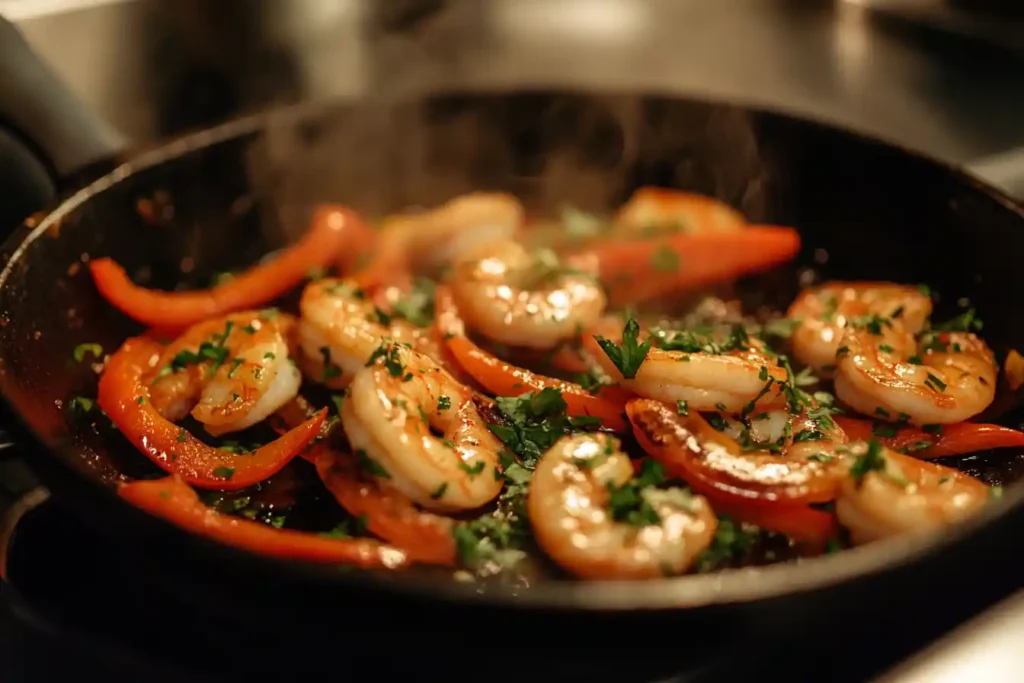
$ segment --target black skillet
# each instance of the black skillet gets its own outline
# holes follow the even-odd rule
[[[798,265],[759,280],[750,289],[783,306],[796,290],[801,267],[814,267],[821,278],[880,279],[928,283],[939,296],[939,315],[956,313],[956,300],[966,296],[986,322],[985,337],[1000,352],[1024,345],[1024,323],[1013,309],[1024,294],[1019,258],[1024,242],[1022,208],[1000,193],[951,168],[888,144],[778,113],[657,95],[484,91],[440,94],[398,103],[351,102],[301,107],[238,121],[190,136],[110,169],[16,229],[4,245],[0,278],[0,383],[17,449],[62,504],[118,546],[124,563],[172,585],[183,604],[202,605],[204,618],[261,647],[261,663],[276,655],[330,662],[337,648],[370,647],[403,633],[403,641],[464,662],[488,648],[556,648],[577,674],[619,647],[650,647],[652,636],[673,647],[654,669],[713,651],[739,636],[831,633],[866,616],[897,622],[906,613],[953,608],[965,586],[992,596],[1021,584],[1022,573],[1012,560],[1024,515],[1024,489],[1013,486],[980,517],[937,538],[903,538],[793,565],[635,584],[544,582],[517,590],[461,584],[429,573],[376,574],[268,560],[194,538],[119,501],[112,486],[121,480],[154,475],[144,458],[116,439],[100,435],[67,405],[71,397],[95,392],[95,374],[70,359],[77,344],[96,341],[109,350],[140,329],[101,300],[83,266],[88,257],[111,256],[151,287],[200,286],[216,272],[246,266],[297,236],[317,201],[343,202],[374,215],[412,205],[431,205],[464,191],[490,189],[513,191],[534,211],[553,211],[565,200],[594,211],[617,206],[642,184],[678,187],[713,195],[745,211],[751,220],[797,226],[805,240]],[[964,458],[956,464],[997,485],[1024,479],[1024,454],[1003,451]],[[100,145],[84,124],[65,150],[89,161],[97,148],[115,149],[110,137]],[[447,663],[446,675],[503,677],[517,673],[493,662],[485,673]],[[242,655],[225,648],[227,666],[243,667]],[[278,625],[268,639],[263,623]],[[26,148],[46,153],[46,143]]]

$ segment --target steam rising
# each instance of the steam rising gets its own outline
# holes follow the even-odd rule
[[[302,231],[314,204],[326,201],[346,203],[374,216],[414,206],[431,206],[470,190],[505,190],[518,195],[532,212],[548,213],[567,203],[592,211],[610,211],[626,200],[636,187],[651,184],[713,195],[742,210],[752,222],[763,218],[766,208],[765,175],[750,117],[743,109],[671,99],[626,95],[594,95],[561,91],[441,94],[391,103],[378,100],[334,105],[297,122],[289,119],[271,127],[250,150],[250,169],[261,203],[282,223],[274,227],[294,236]]]

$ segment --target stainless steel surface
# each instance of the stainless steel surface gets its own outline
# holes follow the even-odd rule
[[[983,681],[987,683],[1018,682],[1024,679],[1024,649],[1019,645],[1024,631],[1024,591],[1021,591],[967,623],[878,679],[878,683],[960,683],[967,681]]]
[[[19,22],[29,39],[88,102],[134,139],[146,142],[242,112],[286,101],[372,94],[382,96],[420,88],[514,84],[645,89],[708,95],[792,110],[871,132],[958,163],[1024,145],[1024,91],[1021,64],[969,43],[939,46],[878,24],[867,9],[845,2],[734,0],[713,3],[700,0],[438,0],[434,2],[351,0],[111,0],[94,6],[58,14],[26,15]],[[166,112],[193,100],[208,111],[178,120]],[[397,6],[412,18],[385,26],[380,17],[400,15]]]

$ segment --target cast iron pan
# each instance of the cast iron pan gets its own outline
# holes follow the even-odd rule
[[[253,624],[286,623],[263,648],[304,646],[304,657],[329,656],[338,643],[377,642],[381,634],[414,633],[417,645],[470,649],[489,630],[527,634],[540,626],[556,634],[562,657],[599,648],[649,646],[651,637],[671,637],[676,662],[742,635],[834,629],[841,620],[874,613],[891,622],[905,612],[947,608],[965,585],[994,592],[1021,584],[1013,559],[1024,519],[1024,487],[1011,487],[984,515],[938,538],[901,538],[798,564],[644,583],[543,582],[528,588],[466,585],[417,571],[384,575],[267,560],[197,539],[121,503],[112,487],[119,480],[154,474],[143,457],[115,439],[103,437],[66,407],[70,396],[95,394],[96,375],[70,359],[77,344],[96,341],[109,350],[140,329],[101,300],[83,266],[89,257],[111,256],[152,287],[201,286],[216,272],[245,266],[297,237],[317,201],[344,202],[373,215],[415,204],[432,205],[469,190],[508,190],[536,211],[554,211],[564,200],[595,211],[619,205],[640,185],[678,187],[713,195],[745,211],[751,220],[797,226],[805,242],[798,266],[759,280],[753,289],[784,306],[796,291],[800,267],[814,267],[823,279],[881,279],[928,283],[939,295],[938,317],[954,313],[958,298],[968,297],[986,323],[984,336],[999,352],[1024,346],[1024,322],[1014,309],[1024,298],[1024,213],[1012,200],[959,172],[886,143],[785,115],[722,104],[643,94],[481,92],[443,93],[400,103],[358,102],[299,107],[206,130],[117,166],[15,229],[3,247],[0,277],[0,386],[18,449],[61,503],[113,540],[139,571],[174,583],[184,603],[200,605],[247,633]],[[1004,451],[965,458],[956,464],[992,483],[1011,484],[1024,476],[1024,454]],[[75,129],[94,151],[96,128]],[[45,153],[45,142],[25,148]]]

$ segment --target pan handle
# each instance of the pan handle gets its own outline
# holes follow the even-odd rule
[[[44,208],[53,201],[62,180],[99,160],[113,156],[124,148],[126,142],[119,133],[85,107],[36,53],[13,24],[0,16],[0,235],[5,235],[32,213]]]

